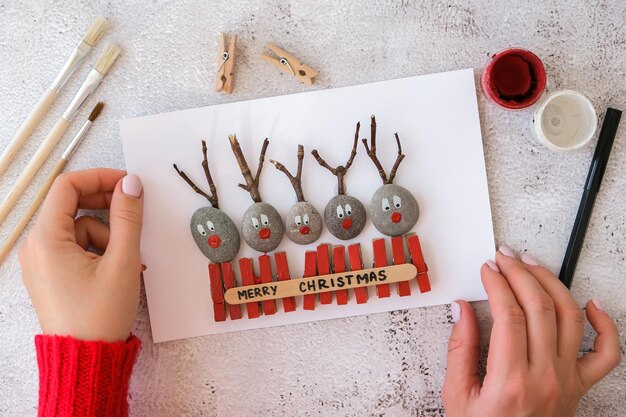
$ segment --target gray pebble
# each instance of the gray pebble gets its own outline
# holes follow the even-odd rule
[[[242,234],[245,241],[250,247],[260,252],[266,253],[275,249],[281,242],[284,232],[284,227],[282,219],[277,210],[271,205],[264,202],[255,203],[245,211],[242,221]]]
[[[195,211],[191,218],[190,227],[193,238],[198,247],[205,256],[211,261],[215,263],[220,263],[230,261],[236,257],[240,247],[240,238],[238,230],[234,222],[221,210],[210,207],[204,207]]]
[[[357,199],[349,195],[337,195],[328,202],[324,212],[324,220],[329,231],[336,237],[342,240],[348,240],[354,238],[360,234],[363,229],[367,219],[366,211],[362,203]]]
[[[285,219],[286,234],[289,239],[296,244],[305,245],[315,242],[320,237],[322,230],[322,220],[320,214],[312,204],[307,202],[298,202],[290,208]]]
[[[377,230],[382,233],[389,236],[400,236],[410,231],[417,221],[419,217],[419,206],[414,196],[406,189],[398,185],[392,184],[386,184],[377,189],[373,195],[370,204],[370,214],[373,223]]]

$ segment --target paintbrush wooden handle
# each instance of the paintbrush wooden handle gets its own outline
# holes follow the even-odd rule
[[[45,198],[54,181],[63,170],[65,167],[68,161],[64,159],[60,159],[49,174],[31,203],[16,225],[4,244],[0,249],[0,263],[2,263],[21,234]]]
[[[26,188],[29,183],[44,163],[69,126],[69,122],[61,117],[48,134],[31,159],[17,180],[0,206],[0,222],[2,222],[11,209],[15,204]]]
[[[384,284],[408,281],[418,276],[417,268],[412,264],[401,264],[382,267],[372,268],[355,271],[332,274],[252,285],[228,289],[224,295],[225,301],[229,304],[238,304],[261,301],[341,290]]]
[[[12,139],[7,146],[0,157],[0,175],[3,174],[19,150],[48,111],[57,97],[58,97],[58,91],[48,88],[39,100],[26,119],[19,128]]]

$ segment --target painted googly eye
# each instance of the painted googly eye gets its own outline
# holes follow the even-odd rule
[[[200,235],[204,236],[208,235],[207,234],[202,224],[197,224],[197,230]]]
[[[255,229],[259,229],[259,222],[257,218],[255,217],[251,217],[252,222],[253,226]]]
[[[382,201],[382,210],[384,211],[388,211],[390,210],[390,206],[389,202],[387,198],[383,198]]]
[[[302,219],[300,215],[296,215],[294,221],[295,219],[295,223],[297,226],[301,226],[302,224]]]
[[[305,225],[309,225],[309,216],[308,214],[304,214],[303,219],[303,221]]]
[[[268,226],[269,224],[269,220],[267,215],[263,214],[261,214],[261,224],[264,226]]]
[[[350,216],[352,213],[352,209],[350,205],[346,203],[345,208],[346,215]]]
[[[207,221],[207,226],[210,231],[215,231],[215,227],[212,221]]]
[[[393,203],[395,208],[400,208],[401,206],[401,198],[398,196],[394,195],[393,198]]]
[[[337,217],[340,219],[344,218],[344,210],[342,206],[337,206],[336,211],[337,213]]]

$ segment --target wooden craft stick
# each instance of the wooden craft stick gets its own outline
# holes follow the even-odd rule
[[[250,303],[251,299],[258,302],[293,296],[304,296],[324,293],[334,291],[338,289],[361,288],[378,284],[382,281],[389,283],[394,283],[411,280],[417,276],[417,268],[411,264],[386,266],[381,268],[372,268],[344,273],[323,275],[268,283],[264,283],[236,288],[229,289],[225,294],[225,300],[230,304]]]
[[[387,266],[386,250],[385,245],[385,239],[383,238],[373,240],[374,264],[375,267],[382,267]],[[389,284],[385,283],[377,285],[377,293],[379,298],[385,298],[390,297],[390,289]]]
[[[333,247],[333,272],[338,274],[346,272],[345,257],[345,249],[343,245],[338,245]],[[339,290],[335,292],[338,305],[346,305],[348,302],[348,290]]]

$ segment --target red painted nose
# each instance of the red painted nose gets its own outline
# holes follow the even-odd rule
[[[347,230],[348,229],[350,229],[353,223],[353,222],[351,218],[345,218],[342,223],[342,227]]]
[[[402,220],[402,216],[401,213],[397,212],[394,212],[391,217],[392,222],[394,223],[398,223]]]
[[[271,236],[271,232],[269,228],[264,228],[260,230],[258,234],[260,238],[264,240],[269,238]]]
[[[208,239],[208,244],[211,248],[215,249],[219,247],[220,246],[222,241],[221,240],[217,235],[211,235]]]
[[[308,226],[301,226],[299,230],[301,234],[305,235],[309,234],[310,229],[309,228]]]

